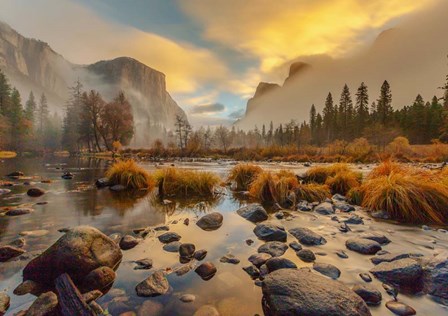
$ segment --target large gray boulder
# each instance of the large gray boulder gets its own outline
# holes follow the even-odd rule
[[[89,273],[97,268],[105,266],[115,270],[121,261],[122,257],[121,251],[117,244],[97,229],[89,226],[80,226],[70,230],[64,235],[56,241],[53,245],[40,255],[29,262],[23,271],[23,280],[32,280],[38,283],[52,287],[54,279],[64,273],[68,273],[76,285],[80,284]]]
[[[408,285],[417,286],[420,284],[423,271],[422,267],[416,260],[407,258],[389,262],[383,262],[377,265],[369,271],[373,274],[373,275],[382,281],[385,282],[400,286],[410,286]]]
[[[212,212],[214,213],[207,214],[200,218],[196,224],[202,229],[206,231],[211,231],[219,229],[222,225],[223,221],[223,215],[218,212]]]
[[[423,268],[424,274],[424,287],[426,292],[434,296],[445,299],[448,299],[448,251],[445,251],[430,259],[426,261]]]
[[[346,247],[350,250],[363,254],[371,254],[371,255],[375,254],[382,249],[380,244],[377,242],[372,240],[360,238],[351,238],[346,241]]]
[[[268,219],[268,215],[266,211],[262,205],[257,203],[253,203],[243,207],[237,210],[237,214],[246,219],[250,221],[255,223],[263,221]]]
[[[323,316],[334,315],[357,316],[371,315],[366,303],[356,294],[344,284],[316,274],[305,268],[306,269],[281,269],[274,271],[266,276],[262,284],[263,300],[263,308],[265,315],[271,316],[278,315],[304,315]]]
[[[320,235],[307,228],[302,227],[298,227],[289,230],[289,233],[295,237],[301,244],[308,246],[321,245],[326,243],[326,239]]]
[[[289,246],[282,242],[274,241],[269,241],[271,242],[267,242],[259,247],[258,250],[259,253],[265,253],[269,254],[273,257],[277,257],[281,256],[285,253]]]
[[[254,231],[255,235],[261,240],[268,241],[278,241],[285,242],[287,239],[287,234],[283,226],[274,224],[267,223],[263,223],[261,224],[257,224],[253,231]]]

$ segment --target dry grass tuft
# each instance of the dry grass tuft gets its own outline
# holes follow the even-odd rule
[[[335,176],[337,173],[350,171],[349,167],[347,164],[343,163],[337,163],[327,166],[319,166],[313,167],[308,170],[307,171],[305,175],[305,181],[308,182],[312,182],[321,184],[325,184],[325,183],[329,177]]]
[[[294,173],[287,171],[283,170],[276,173],[268,172],[263,172],[259,174],[254,181],[250,184],[249,189],[250,194],[254,197],[264,202],[273,203],[271,202],[278,203],[281,205],[287,205],[290,196],[295,190],[295,189],[299,184],[298,180]]]
[[[307,184],[299,184],[295,189],[295,193],[298,200],[305,200],[309,202],[320,202],[331,196],[330,190],[328,186],[326,185],[318,184],[314,183],[311,183]]]
[[[250,185],[255,179],[263,170],[262,168],[256,165],[250,164],[238,164],[231,169],[230,174],[228,179],[231,181],[235,181],[238,191],[247,191]]]
[[[356,173],[352,171],[342,171],[337,173],[333,176],[328,177],[325,183],[327,184],[333,194],[340,194],[345,195],[352,189],[360,186],[361,182],[361,178],[362,178],[360,173]]]
[[[126,160],[122,161],[119,161],[115,163],[107,170],[106,175],[113,184],[120,184],[131,190],[144,190],[142,189],[153,190],[155,183],[153,178],[146,170],[139,166],[137,164],[134,160]]]
[[[214,195],[214,189],[221,184],[221,178],[215,174],[216,173],[189,170],[176,168],[167,168],[159,170],[155,173],[155,178],[159,188],[159,195],[164,196],[164,195],[180,197],[199,196],[206,197],[210,197]]]

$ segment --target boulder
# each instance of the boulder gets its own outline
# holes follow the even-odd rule
[[[288,259],[275,257],[275,258],[268,259],[265,264],[269,273],[281,269],[297,269],[297,265],[295,263]]]
[[[314,263],[313,265],[313,269],[318,272],[324,275],[333,279],[338,279],[341,273],[341,271],[335,266],[331,264],[325,263]]]
[[[156,271],[147,278],[141,282],[136,286],[136,292],[138,296],[146,297],[150,297],[162,295],[168,292],[170,286],[167,279],[165,275],[162,271]]]
[[[325,238],[307,228],[302,227],[298,227],[289,230],[289,233],[295,237],[301,244],[308,246],[312,246],[325,244],[326,242]]]
[[[258,268],[265,263],[268,259],[272,258],[272,255],[268,253],[257,253],[259,254],[254,254],[249,257],[248,260],[250,262]]]
[[[367,316],[371,314],[367,306],[364,301],[344,284],[324,277],[316,274],[305,268],[306,269],[281,269],[268,274],[263,281],[262,285],[263,299],[263,308],[265,315],[269,316],[280,315],[322,315]]]
[[[163,246],[163,250],[167,251],[168,252],[172,252],[174,253],[179,252],[180,247],[182,244],[182,243],[178,241],[174,241],[169,243],[168,243]]]
[[[181,238],[182,237],[178,234],[174,232],[167,232],[159,236],[158,237],[159,241],[166,244],[169,243],[176,241],[179,241]]]
[[[302,261],[307,262],[313,262],[316,258],[314,252],[309,249],[303,249],[297,252],[296,253],[296,254]]]
[[[112,184],[109,179],[104,177],[104,178],[97,179],[95,183],[96,187],[101,188],[111,186]]]
[[[26,252],[23,249],[8,245],[4,246],[1,246],[0,249],[0,262],[4,262],[9,260],[15,257],[19,256]]]
[[[263,221],[268,219],[268,215],[266,211],[262,205],[257,203],[253,203],[243,207],[237,210],[237,214],[250,221],[255,223]]]
[[[255,235],[261,240],[268,241],[278,241],[285,242],[287,239],[287,234],[283,226],[274,224],[267,223],[263,223],[261,224],[257,224],[253,231],[254,231]]]
[[[375,256],[370,259],[372,263],[376,265],[381,263],[384,262],[390,262],[406,258],[416,258],[424,256],[422,254],[412,253],[398,253],[392,254],[394,253],[388,253],[390,254],[378,255]]]
[[[375,241],[367,239],[357,238],[351,238],[346,241],[346,247],[350,250],[363,254],[369,254],[371,255],[376,253],[381,250],[381,245]]]
[[[368,305],[378,305],[381,303],[382,297],[381,292],[379,291],[374,287],[370,285],[364,284],[360,285],[355,285],[352,289],[355,293],[361,297],[366,303]]]
[[[374,267],[370,271],[373,275],[382,281],[385,282],[400,286],[405,286],[409,285],[416,286],[420,284],[420,279],[423,274],[423,270],[421,266],[418,262],[414,260],[409,258],[405,258],[390,262],[383,262]]]
[[[312,206],[309,202],[305,201],[301,201],[296,205],[297,209],[297,210],[305,212],[310,212],[312,210]]]
[[[179,255],[182,257],[190,258],[194,255],[195,251],[195,245],[190,243],[183,243],[185,244],[181,244],[179,248]]]
[[[92,271],[100,267],[105,266],[115,270],[121,261],[122,257],[121,249],[108,237],[95,228],[88,226],[80,226],[72,229],[56,241],[53,245],[40,255],[29,262],[23,271],[23,280],[32,280],[38,283],[52,286],[55,278],[64,273],[68,273],[72,279],[76,284],[80,284],[85,277]]]
[[[42,294],[35,300],[28,310],[25,315],[28,316],[40,316],[51,315],[55,310],[58,304],[58,299],[57,295],[53,292],[50,291]]]
[[[217,270],[215,266],[212,262],[208,261],[207,261],[198,266],[195,270],[196,273],[204,280],[210,280],[216,274]]]
[[[39,296],[43,291],[43,286],[38,283],[34,281],[30,280],[26,280],[18,285],[14,290],[13,292],[15,295],[20,296],[28,294],[32,294],[36,296]]]
[[[219,229],[222,225],[223,221],[223,215],[218,212],[215,212],[205,215],[198,220],[196,224],[202,229],[206,231],[211,231]]]
[[[104,290],[110,288],[116,277],[115,271],[108,267],[104,266],[96,269],[90,272],[84,279],[82,283],[79,288],[82,293],[83,293],[95,290],[99,290],[104,292]]]
[[[345,202],[338,201],[334,201],[334,207],[339,210],[346,213],[355,211],[355,207],[352,205]]]
[[[45,195],[45,191],[41,190],[43,189],[37,188],[31,188],[27,191],[27,195],[31,197],[39,197],[43,195],[44,193]]]
[[[320,214],[323,215],[331,215],[335,213],[334,205],[328,202],[323,202],[316,206],[314,209],[315,212]]]
[[[123,250],[128,250],[134,248],[140,241],[140,240],[130,235],[126,235],[122,237],[119,243],[120,248]]]
[[[259,253],[265,253],[269,254],[273,257],[277,257],[281,256],[285,253],[288,248],[288,246],[284,243],[276,241],[269,241],[259,247],[258,250]]]
[[[424,272],[424,284],[425,292],[437,297],[445,299],[448,299],[448,251],[444,251],[435,256],[431,258],[425,263],[423,268]]]

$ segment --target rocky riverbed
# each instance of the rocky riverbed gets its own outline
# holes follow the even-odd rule
[[[94,311],[106,310],[112,315],[283,315],[287,314],[320,315],[393,315],[392,311],[401,315],[442,315],[448,313],[448,234],[444,227],[407,226],[372,217],[362,209],[350,207],[340,195],[319,205],[302,202],[296,210],[272,210],[245,199],[246,194],[234,193],[227,187],[215,201],[189,200],[159,202],[149,196],[130,196],[122,192],[111,192],[108,188],[96,189],[94,181],[102,176],[107,165],[105,161],[63,158],[41,159],[25,159],[17,158],[0,162],[0,174],[5,175],[17,170],[23,171],[23,175],[3,179],[0,197],[0,311],[10,305],[6,313],[12,315],[27,310],[29,315],[52,310],[63,303],[62,292],[66,293],[68,283],[57,278],[65,271],[70,275],[74,285],[83,294],[81,298]],[[224,178],[232,163],[181,164],[186,168],[215,171]],[[301,174],[306,168],[301,164],[266,164],[266,168],[287,168]],[[366,173],[370,169],[366,166],[353,166]],[[29,194],[30,188],[39,188],[43,192],[35,191]],[[68,171],[73,177],[61,178]],[[145,164],[148,169],[157,168],[152,164]]]

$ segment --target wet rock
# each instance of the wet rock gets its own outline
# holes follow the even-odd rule
[[[24,175],[24,173],[20,171],[16,171],[12,172],[8,174],[7,173],[7,177],[14,178],[23,177]]]
[[[366,303],[368,305],[378,305],[381,303],[382,297],[381,292],[372,286],[364,284],[360,285],[355,285],[352,289],[355,293],[361,297]]]
[[[112,315],[120,315],[124,313],[130,312],[132,309],[127,303],[127,297],[125,300],[121,297],[117,297],[119,298],[115,298],[108,303],[107,307],[107,311]]]
[[[288,246],[284,243],[276,241],[269,241],[271,242],[267,242],[259,247],[258,250],[259,253],[265,253],[269,254],[273,257],[277,257],[281,256],[285,253],[288,248]]]
[[[320,214],[323,215],[331,215],[335,213],[334,205],[328,202],[323,202],[316,206],[314,209],[315,212]]]
[[[182,244],[182,243],[178,241],[174,241],[169,243],[168,243],[163,246],[163,250],[167,251],[168,252],[172,252],[174,253],[179,252],[180,247]]]
[[[90,303],[90,302],[94,301],[103,295],[103,294],[101,291],[97,290],[93,290],[88,292],[87,292],[83,294],[82,293],[82,297],[86,303]]]
[[[305,201],[301,201],[296,205],[297,209],[304,212],[308,212],[312,211],[312,206],[309,202]]]
[[[240,263],[240,260],[233,255],[232,254],[228,254],[220,258],[220,262],[225,263],[236,264]]]
[[[194,255],[195,251],[195,245],[190,243],[183,243],[185,244],[181,244],[179,248],[179,255],[182,257],[190,258]]]
[[[257,224],[253,231],[254,231],[255,235],[261,240],[268,241],[278,241],[285,242],[287,239],[287,234],[283,226],[267,223],[263,223],[261,224]]]
[[[363,300],[345,285],[341,283],[313,273],[308,269],[281,269],[268,274],[262,283],[263,301],[263,308],[265,315],[334,315],[357,316],[364,316],[371,315],[367,306]]]
[[[104,314],[104,310],[103,309],[99,304],[94,301],[91,301],[89,304],[89,306],[95,314],[96,315],[102,315]]]
[[[260,276],[260,272],[258,268],[254,265],[249,265],[251,266],[243,267],[243,270],[252,277],[252,279],[255,279],[259,277]]]
[[[154,231],[168,231],[170,230],[169,226],[163,225],[159,226],[158,226],[154,228]]]
[[[184,219],[183,224],[187,226],[188,226],[190,221],[189,218],[185,218],[187,219]]]
[[[357,225],[364,224],[363,219],[357,215],[352,215],[347,219],[343,221],[348,224]]]
[[[190,294],[185,294],[183,295],[179,298],[181,302],[187,303],[194,302],[196,298],[194,295]]]
[[[346,222],[342,223],[339,227],[339,231],[343,232],[344,233],[351,231],[350,227],[348,226]]]
[[[335,201],[334,203],[334,207],[339,210],[346,213],[355,211],[355,207],[352,205],[345,202],[341,202]]]
[[[121,237],[122,237],[120,233],[112,233],[114,234],[110,234],[108,237],[117,244],[118,244],[121,239]]]
[[[26,280],[18,285],[14,290],[13,293],[18,296],[20,296],[28,294],[32,294],[36,296],[38,296],[42,293],[43,289],[41,285],[34,281],[30,280]]]
[[[386,307],[393,313],[400,316],[405,316],[416,315],[416,310],[411,307],[401,302],[395,301],[390,301],[386,303]]]
[[[308,246],[325,244],[326,242],[325,238],[318,234],[307,228],[302,227],[298,227],[289,230],[289,233],[295,237],[301,244]]]
[[[246,244],[249,246],[253,244],[255,242],[251,239],[247,239],[246,241],[245,239]]]
[[[110,287],[114,281],[116,277],[115,271],[108,267],[104,266],[93,270],[85,277],[82,283],[79,288],[82,293],[91,291],[98,290],[102,291]]]
[[[141,282],[136,286],[136,291],[138,296],[149,297],[157,296],[162,295],[168,292],[169,288],[169,284],[167,279],[165,275],[162,271],[156,271],[147,278]]]
[[[202,229],[206,231],[211,231],[219,229],[222,225],[223,221],[223,215],[217,212],[212,212],[214,213],[207,214],[200,218],[196,224]]]
[[[296,254],[302,261],[307,262],[311,262],[315,261],[316,258],[314,252],[308,249],[303,249],[297,252],[296,253]]]
[[[26,244],[26,240],[22,237],[18,238],[11,242],[9,245],[15,247],[19,248],[23,248]]]
[[[174,232],[167,232],[159,236],[158,237],[159,241],[166,244],[171,242],[178,241],[181,239],[181,236],[178,234]]]
[[[376,265],[381,263],[384,262],[390,262],[406,258],[413,258],[413,259],[424,256],[422,254],[404,253],[399,253],[401,254],[394,253],[396,254],[390,254],[378,255],[370,259],[372,263]]]
[[[121,261],[122,254],[119,248],[112,240],[95,228],[87,226],[79,226],[71,230],[58,239],[54,244],[43,253],[29,262],[23,271],[23,276],[24,280],[32,280],[44,284],[53,285],[53,280],[63,273],[68,273],[76,284],[80,283],[88,273],[97,268],[104,266],[115,269]]]
[[[9,260],[22,254],[25,253],[25,250],[15,247],[8,245],[4,246],[1,246],[0,249],[0,262],[4,262]]]
[[[346,247],[350,250],[363,254],[374,254],[380,250],[381,250],[381,245],[375,241],[367,239],[357,238],[351,238],[346,241]]]
[[[350,257],[346,254],[346,252],[342,250],[337,250],[336,253],[337,256],[343,259],[346,259]]]
[[[288,259],[275,257],[275,258],[268,259],[265,264],[269,273],[281,269],[297,269],[297,267],[295,263]]]
[[[195,259],[199,261],[203,260],[206,256],[207,255],[207,251],[203,249],[196,251],[193,256],[194,258]]]
[[[283,219],[285,217],[285,213],[283,211],[279,211],[275,213],[275,217],[278,219]]]
[[[382,286],[386,292],[387,293],[394,298],[395,301],[398,295],[398,291],[395,287],[390,285],[386,283],[383,283]]]
[[[335,266],[331,264],[325,263],[314,263],[313,265],[313,269],[324,275],[333,279],[338,279],[341,273],[341,271]]]
[[[110,186],[109,189],[114,192],[121,192],[127,189],[126,188],[125,186],[120,184],[115,184],[117,185]]]
[[[27,191],[27,195],[31,197],[39,197],[45,194],[45,191],[41,190],[43,189],[37,188],[32,188]]]
[[[53,292],[50,291],[42,294],[35,300],[28,310],[26,314],[26,316],[40,316],[51,315],[55,310],[58,304],[58,300],[57,295]]]
[[[138,316],[149,316],[149,315],[153,316],[157,316],[162,315],[162,314],[164,307],[161,303],[156,301],[151,300],[147,300],[142,303],[142,304],[138,310],[137,313]]]
[[[265,264],[265,263],[268,259],[272,258],[272,255],[268,253],[257,253],[259,254],[254,254],[249,257],[248,260],[250,262],[254,265],[259,268],[261,265]]]
[[[428,262],[425,262],[424,267],[424,276],[425,292],[437,297],[445,299],[448,299],[448,251],[444,251],[435,256],[430,258]]]
[[[255,223],[263,221],[268,219],[268,215],[266,211],[262,205],[257,203],[253,203],[243,207],[237,210],[237,214],[250,221]]]
[[[219,312],[217,310],[214,306],[210,305],[203,305],[195,312],[193,316],[220,316]]]
[[[423,273],[423,270],[419,263],[413,259],[405,258],[406,259],[401,259],[391,262],[384,262],[379,264],[370,270],[373,275],[382,281],[391,283],[395,285],[416,285],[418,284]]]
[[[362,280],[368,283],[372,282],[372,280],[371,276],[367,273],[360,273],[359,275]]]
[[[380,219],[390,219],[390,215],[385,211],[382,210],[378,211],[374,211],[370,213],[373,218]]]
[[[0,315],[1,315],[5,314],[8,309],[10,305],[10,297],[4,292],[0,292]]]
[[[108,178],[104,177],[105,178],[100,178],[96,180],[95,184],[97,188],[102,188],[111,186],[112,184]]]
[[[141,259],[134,262],[138,265],[133,269],[138,270],[144,270],[151,269],[153,265],[153,260],[149,258],[145,258]]]
[[[195,270],[196,273],[204,280],[209,280],[216,274],[217,270],[215,266],[212,262],[208,261],[207,261],[198,266]]]
[[[366,233],[361,233],[359,236],[359,238],[367,239],[375,241],[382,245],[385,245],[391,242],[389,238],[382,234],[374,232],[364,232]]]
[[[175,272],[177,276],[181,276],[184,275],[192,270],[192,265],[188,264],[184,264],[186,265],[183,265],[175,270]]]
[[[126,235],[122,237],[119,243],[120,248],[123,250],[128,250],[133,248],[141,241],[136,238],[130,235]]]
[[[302,250],[303,247],[296,241],[292,241],[294,242],[289,243],[289,247],[291,247],[294,251],[298,251]]]
[[[65,172],[61,177],[62,179],[69,180],[73,179],[74,176],[73,173],[69,172]]]

